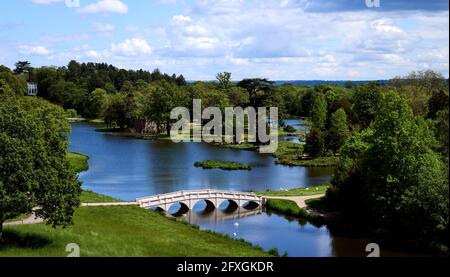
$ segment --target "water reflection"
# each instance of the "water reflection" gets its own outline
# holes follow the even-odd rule
[[[237,239],[243,239],[252,243],[252,244],[261,246],[267,251],[275,246],[282,254],[286,252],[291,256],[306,257],[323,257],[332,256],[331,242],[331,238],[326,227],[317,227],[304,221],[297,220],[273,214],[266,213],[262,207],[251,209],[239,208],[233,212],[226,211],[222,209],[207,210],[202,206],[180,215],[175,215],[176,218],[199,226],[203,230],[210,230],[228,235]]]
[[[273,189],[302,187],[329,182],[333,168],[314,168],[292,167],[275,164],[275,159],[270,155],[263,155],[255,152],[221,148],[216,146],[200,143],[188,143],[176,144],[169,141],[150,141],[127,138],[95,131],[95,126],[85,123],[74,123],[72,127],[72,133],[70,139],[70,151],[80,152],[89,156],[89,171],[80,174],[84,189],[92,190],[124,200],[130,201],[140,197],[182,190],[203,189],[215,189],[237,191],[253,191]],[[205,170],[193,166],[195,162],[209,159],[216,160],[234,161],[251,164],[253,168],[251,171],[239,171]]]

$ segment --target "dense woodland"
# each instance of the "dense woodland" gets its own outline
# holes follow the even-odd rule
[[[37,82],[40,97],[65,109],[67,117],[103,118],[108,126],[130,132],[143,133],[149,132],[160,133],[167,132],[171,127],[170,111],[177,106],[191,107],[193,99],[202,99],[204,107],[213,106],[223,108],[229,106],[277,106],[280,111],[280,127],[289,130],[282,120],[291,117],[305,117],[310,126],[302,154],[310,157],[339,156],[339,163],[326,198],[328,208],[343,212],[366,226],[373,235],[407,243],[412,247],[419,247],[448,253],[449,186],[448,182],[449,142],[449,93],[448,80],[438,73],[431,71],[413,72],[406,76],[397,77],[385,83],[373,82],[359,84],[302,86],[286,84],[278,86],[266,79],[246,79],[234,82],[230,73],[218,73],[216,81],[187,83],[183,76],[162,74],[158,69],[152,72],[119,69],[109,64],[80,63],[72,60],[67,66],[32,68],[28,62],[18,62],[14,70],[0,66],[0,106],[6,105],[5,99],[15,99],[20,102],[26,89],[26,79]],[[2,200],[2,191],[6,178],[0,179],[0,204]],[[0,168],[4,176],[5,161],[2,153]],[[13,136],[2,129],[2,137]]]

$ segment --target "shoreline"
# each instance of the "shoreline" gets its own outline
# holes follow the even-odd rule
[[[274,153],[270,154],[276,159],[275,162],[278,165],[282,165],[292,167],[308,167],[312,168],[317,167],[336,167],[339,158],[335,156],[315,157],[314,158],[299,156],[298,152],[303,151],[303,145],[285,141],[278,141],[278,150]],[[104,127],[96,128],[96,132],[106,133],[110,135],[144,140],[159,141],[171,141],[170,136],[164,133],[157,134],[137,133],[122,130],[118,128],[107,128],[101,122],[97,122],[86,120],[81,121],[75,121],[71,123],[84,122],[95,125],[101,124]],[[240,144],[214,143],[210,143],[210,144],[218,147],[232,149],[248,151],[258,152],[258,146],[248,142],[244,142]],[[295,133],[287,133],[281,130],[282,134],[278,137],[300,136],[304,135],[304,131],[298,131]]]

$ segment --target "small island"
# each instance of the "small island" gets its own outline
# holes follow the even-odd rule
[[[223,161],[219,161],[207,160],[205,161],[199,161],[194,164],[195,167],[200,167],[204,169],[213,169],[232,170],[251,170],[252,168],[250,164],[246,164],[235,162]]]

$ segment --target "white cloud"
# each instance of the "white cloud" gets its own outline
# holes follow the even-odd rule
[[[85,53],[85,54],[88,58],[96,60],[100,60],[102,58],[102,54],[94,50],[87,50]]]
[[[128,12],[128,6],[119,0],[101,0],[97,2],[80,8],[77,10],[82,13],[119,13],[124,14]]]
[[[31,0],[32,3],[39,4],[50,4],[54,3],[65,2],[65,0]]]
[[[193,21],[192,20],[189,16],[177,15],[176,15],[172,17],[172,22],[176,24],[183,24],[189,22]]]
[[[388,11],[381,9],[333,9],[335,1],[324,1],[330,4],[319,11],[307,6],[308,0],[195,0],[191,1],[157,0],[158,4],[173,4],[178,5],[175,13],[170,19],[149,25],[127,22],[123,26],[118,22],[110,21],[119,29],[128,31],[130,39],[112,43],[90,33],[90,39],[99,49],[80,49],[75,53],[85,59],[106,61],[123,67],[152,69],[157,66],[163,71],[181,73],[188,79],[213,79],[218,71],[231,71],[235,80],[246,77],[264,77],[275,79],[382,79],[405,74],[410,71],[430,68],[439,71],[447,77],[449,72],[448,67],[449,11],[443,10],[430,12],[419,10]],[[96,0],[97,3],[83,7],[84,12],[117,12],[121,9],[106,8],[99,3],[123,2],[115,0]],[[112,30],[111,26],[94,26],[95,30],[107,33]],[[41,38],[35,44],[50,46],[59,41],[46,41]],[[150,15],[159,11],[148,11]],[[151,46],[146,42],[151,40]]]
[[[116,44],[112,44],[111,47],[111,52],[116,55],[123,56],[132,56],[147,55],[152,53],[152,49],[148,43],[143,39],[139,38],[131,38],[133,39],[128,39],[123,42]]]
[[[46,47],[37,45],[20,45],[19,47],[19,51],[21,54],[28,55],[49,56],[47,55],[49,55],[53,52],[49,50]]]
[[[115,27],[113,25],[104,23],[93,23],[94,30],[97,32],[101,32],[103,33],[107,32],[111,32],[115,30]]]

